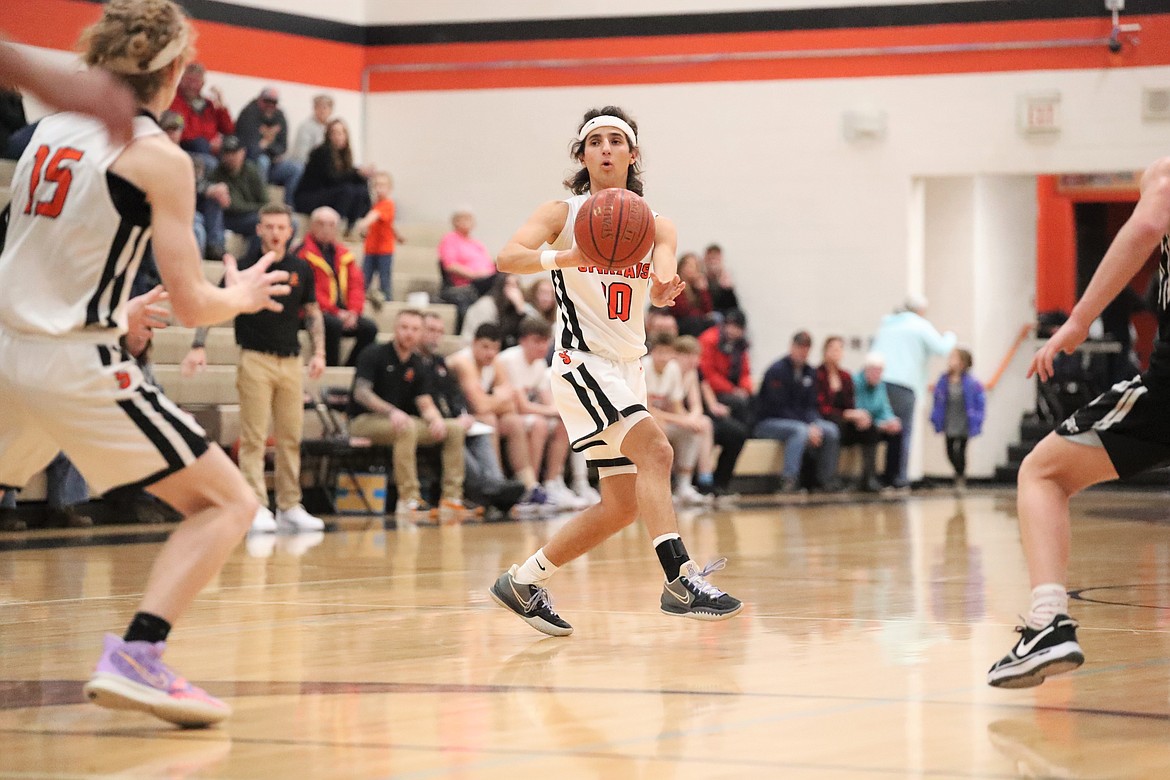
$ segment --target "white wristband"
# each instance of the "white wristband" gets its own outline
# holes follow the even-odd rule
[[[541,252],[540,257],[541,266],[546,270],[554,270],[558,268],[556,262],[558,250],[549,249]]]

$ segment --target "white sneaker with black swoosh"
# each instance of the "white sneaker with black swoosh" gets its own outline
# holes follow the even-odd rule
[[[1074,670],[1084,663],[1084,654],[1076,638],[1077,622],[1068,615],[1057,614],[1049,624],[1039,630],[1024,626],[1015,627],[1021,638],[1008,654],[990,668],[988,675],[988,684],[994,687],[1007,688],[1027,688],[1039,685],[1049,676]]]
[[[701,569],[694,562],[688,560],[680,569],[678,578],[665,583],[660,602],[662,613],[709,621],[721,620],[731,617],[739,612],[743,605],[741,601],[720,590],[706,580],[707,575],[725,567],[726,558],[721,558]]]

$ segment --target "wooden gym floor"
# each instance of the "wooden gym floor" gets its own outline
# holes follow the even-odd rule
[[[1170,532],[1165,494],[1094,491],[1074,504],[1074,608],[1088,660],[1082,670],[1029,691],[996,691],[984,685],[986,668],[1009,648],[1028,592],[1010,492],[973,491],[962,499],[944,492],[860,503],[855,497],[799,498],[785,504],[681,516],[683,535],[697,561],[728,555],[729,567],[712,579],[749,603],[741,616],[720,624],[681,620],[659,614],[660,573],[643,531],[636,525],[558,574],[551,583],[558,609],[577,629],[570,638],[544,638],[488,600],[485,589],[505,566],[520,561],[554,530],[556,521],[382,530],[381,525],[347,517],[322,537],[282,537],[240,549],[173,634],[168,659],[183,673],[234,704],[235,717],[215,729],[183,731],[144,715],[103,710],[82,701],[81,687],[97,657],[103,631],[123,629],[166,528],[126,527],[0,535],[0,778],[190,777],[391,778],[855,778],[1170,777]]]

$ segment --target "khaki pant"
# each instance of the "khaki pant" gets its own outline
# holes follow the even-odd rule
[[[240,433],[239,468],[263,506],[269,505],[264,476],[264,458],[266,441],[270,423],[274,423],[276,449],[275,486],[277,509],[287,510],[301,503],[300,462],[303,421],[302,361],[299,357],[281,357],[245,349],[241,351],[237,374],[237,386],[240,403]]]
[[[434,438],[429,431],[428,426],[420,417],[410,417],[413,424],[400,431],[394,430],[387,415],[369,413],[357,416],[350,423],[350,435],[370,439],[375,445],[393,445],[393,467],[399,500],[421,499],[417,470],[417,449],[419,445],[428,445],[442,442],[442,498],[456,500],[463,497],[465,430],[456,420],[444,419],[446,432],[442,439]]]

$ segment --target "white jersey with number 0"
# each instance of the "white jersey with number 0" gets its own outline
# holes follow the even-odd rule
[[[560,320],[560,329],[555,339],[556,348],[584,351],[617,361],[637,360],[646,353],[644,317],[649,293],[651,264],[649,253],[644,260],[628,268],[613,270],[597,266],[553,270],[551,274]],[[574,223],[580,207],[589,197],[588,193],[566,199],[569,209],[563,230],[548,248],[566,251],[574,245]]]
[[[151,211],[141,190],[108,170],[125,148],[110,143],[103,125],[79,114],[61,113],[41,119],[15,169],[9,224],[0,263],[0,328],[19,333],[105,341],[126,331],[125,304],[133,280],[151,237]],[[135,139],[163,132],[152,118],[141,115],[134,120]]]

